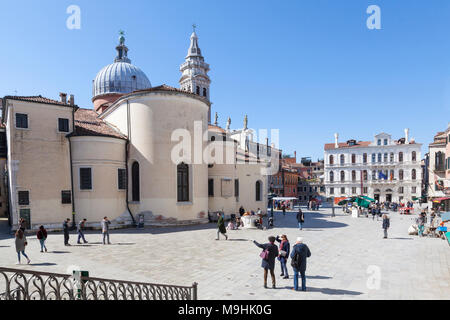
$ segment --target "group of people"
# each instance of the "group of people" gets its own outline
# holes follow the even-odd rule
[[[307,208],[310,210],[314,211],[318,211],[320,206],[319,202],[317,201],[310,200],[308,203]]]
[[[19,227],[15,234],[15,246],[18,257],[18,261],[17,264],[21,264],[21,255],[27,259],[27,263],[30,264],[31,261],[25,252],[25,249],[28,243],[25,233],[26,225],[26,221],[22,218],[20,218],[18,223]],[[38,240],[40,244],[40,253],[47,252],[46,242],[48,235],[47,231],[43,225],[41,225],[38,230],[36,234]],[[109,226],[111,223],[107,217],[105,216],[101,222],[103,238],[103,244],[110,244],[109,233]],[[82,239],[85,244],[89,242],[85,239],[84,232],[85,226],[87,219],[83,219],[78,223],[77,227],[78,239],[77,243],[81,244],[80,240]],[[69,235],[70,229],[69,222],[72,220],[68,218],[63,222],[64,242],[64,246],[70,246],[69,241]]]
[[[261,260],[262,258],[261,266],[264,270],[264,288],[267,288],[267,283],[268,273],[270,273],[272,281],[272,288],[276,288],[276,280],[274,272],[276,259],[280,260],[281,272],[280,276],[284,279],[289,279],[287,264],[288,259],[291,258],[291,265],[293,269],[294,277],[294,285],[293,290],[299,291],[298,278],[299,274],[302,280],[301,287],[301,291],[306,291],[306,271],[307,259],[312,255],[307,245],[303,243],[303,238],[298,237],[295,244],[292,249],[292,253],[290,250],[290,244],[286,235],[282,235],[276,237],[272,236],[268,237],[269,243],[261,244],[254,240],[252,241],[255,245],[263,250],[260,254]],[[279,242],[279,246],[275,245],[275,241]]]

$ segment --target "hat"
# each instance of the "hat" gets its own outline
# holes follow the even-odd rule
[[[303,238],[301,237],[297,237],[296,242],[299,243],[303,243]]]

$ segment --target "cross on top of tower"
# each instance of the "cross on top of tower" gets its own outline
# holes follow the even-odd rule
[[[193,28],[193,32],[195,32],[197,27],[198,26],[194,23],[192,26]]]

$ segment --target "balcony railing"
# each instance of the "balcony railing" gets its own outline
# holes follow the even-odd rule
[[[90,277],[80,277],[79,284],[72,275],[3,268],[0,267],[0,300],[197,300],[197,283],[194,283],[191,287],[134,282]]]

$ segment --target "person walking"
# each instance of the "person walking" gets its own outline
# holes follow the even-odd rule
[[[421,238],[423,235],[423,233],[425,225],[425,219],[426,219],[422,211],[419,216],[417,220],[418,228],[418,234]]]
[[[280,276],[282,276],[284,280],[289,278],[287,267],[287,261],[289,257],[290,249],[290,244],[288,240],[286,235],[276,236],[276,241],[280,243],[279,248],[279,252],[278,259],[280,262],[281,268],[281,272]]]
[[[297,218],[299,229],[302,230],[302,226],[304,222],[304,214],[300,208],[299,208],[296,218]]]
[[[66,246],[70,246],[69,241],[69,224],[70,220],[68,217],[63,223],[64,241],[64,245]]]
[[[23,234],[25,232],[26,226],[26,222],[24,218],[20,218],[19,221],[19,229],[22,230]]]
[[[286,206],[283,204],[282,208],[283,216],[285,216],[286,210]]]
[[[217,213],[218,217],[218,222],[217,224],[218,228],[217,232],[217,236],[216,240],[219,240],[219,234],[222,233],[225,237],[226,240],[228,240],[228,236],[226,234],[225,222],[224,221],[223,213]]]
[[[103,238],[103,244],[105,244],[105,238],[107,238],[107,243],[110,244],[109,230],[109,226],[111,223],[108,219],[106,215],[103,220],[101,222]]]
[[[79,244],[81,244],[80,239],[83,239],[84,243],[88,243],[85,238],[84,235],[83,230],[85,226],[87,219],[84,219],[80,221],[77,226],[78,239],[77,242]]]
[[[45,245],[45,242],[47,238],[47,232],[43,225],[41,225],[37,233],[37,239],[39,239],[41,248],[40,252],[44,252],[44,248],[46,253],[47,251],[47,249]]]
[[[30,264],[31,260],[29,258],[25,253],[25,248],[28,243],[26,237],[24,233],[21,229],[18,229],[15,234],[15,246],[18,257],[18,263],[16,264],[20,264],[21,262],[21,254],[27,259],[27,263]]]
[[[274,271],[275,265],[275,259],[279,254],[277,246],[274,244],[275,240],[275,237],[269,235],[268,239],[270,243],[260,244],[254,240],[252,241],[255,245],[264,250],[260,255],[262,259],[261,266],[264,270],[264,288],[267,288],[267,280],[268,272],[270,272],[272,281],[272,288],[276,289],[276,283]]]
[[[300,272],[302,282],[302,291],[306,291],[306,272],[307,260],[311,255],[310,250],[307,245],[303,243],[303,238],[298,237],[292,251],[291,256],[291,266],[293,267],[294,275],[294,286],[293,290],[298,291],[298,276]]]
[[[241,217],[245,214],[245,210],[243,206],[241,205],[239,209],[239,213]]]
[[[382,238],[386,239],[388,236],[388,230],[390,226],[390,220],[387,214],[383,214],[382,219],[382,227],[384,230],[384,237]]]

